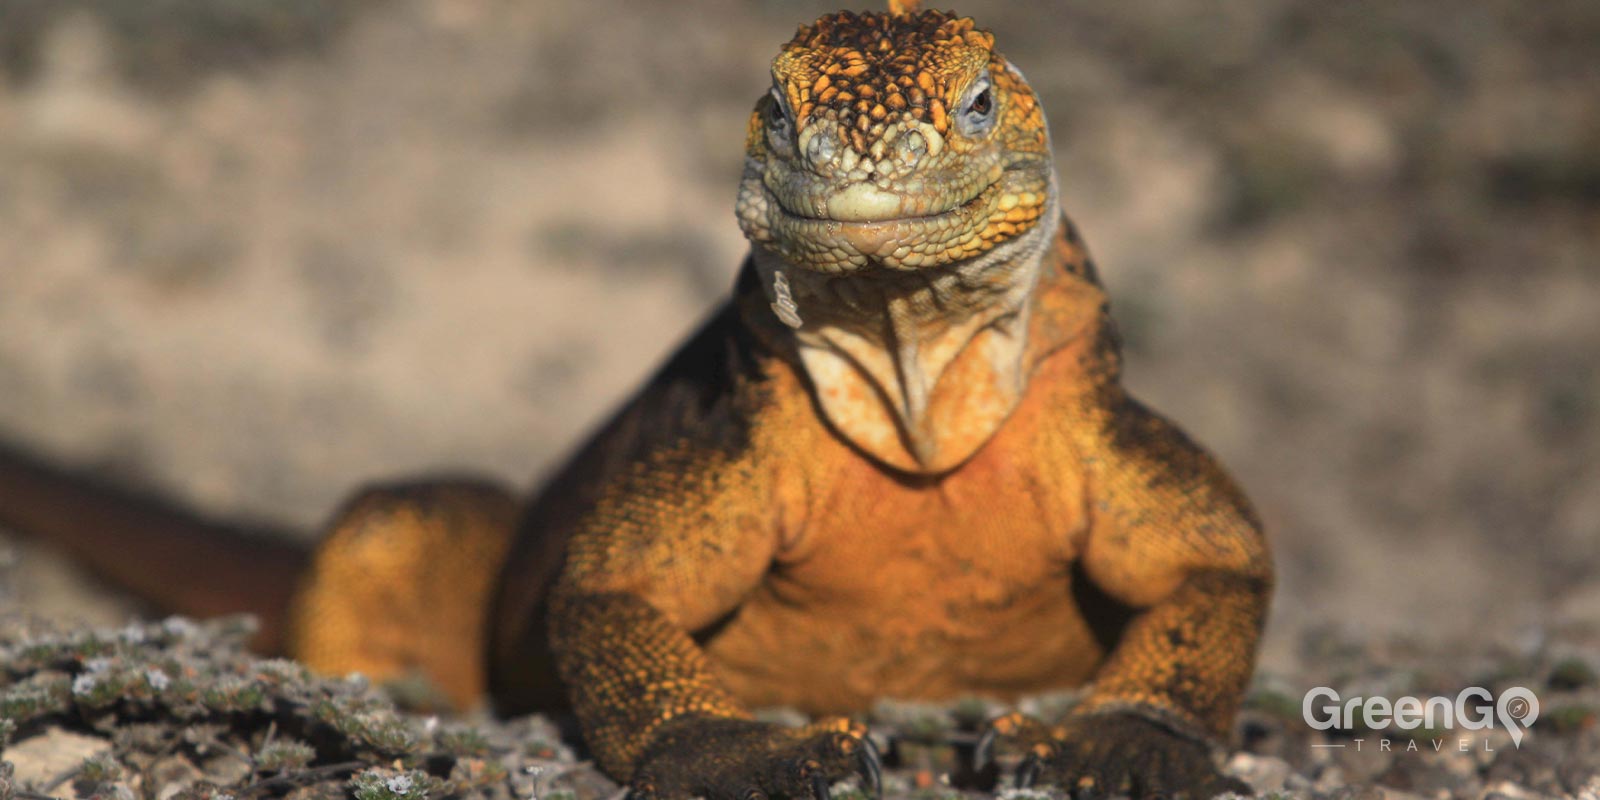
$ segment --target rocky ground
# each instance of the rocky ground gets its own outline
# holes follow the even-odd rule
[[[620,791],[561,736],[566,720],[434,716],[423,713],[429,694],[420,684],[373,688],[361,677],[317,678],[290,661],[258,659],[241,650],[248,619],[197,624],[181,618],[111,629],[64,629],[13,617],[0,626],[0,798],[78,797],[111,800],[225,800],[260,798],[388,800],[610,798]],[[1260,796],[1306,798],[1600,798],[1600,639],[1592,636],[1529,644],[1527,651],[1420,653],[1402,643],[1381,647],[1316,634],[1301,642],[1305,659],[1319,666],[1288,676],[1267,671],[1257,677],[1236,730],[1240,749],[1226,761],[1226,771],[1246,781]],[[968,764],[980,723],[1003,708],[975,698],[946,705],[882,702],[866,716],[886,758],[885,796],[932,800],[992,790],[1007,798],[1058,798],[1055,788],[1012,789],[993,769],[976,775]],[[1421,728],[1405,734],[1352,727],[1317,731],[1304,722],[1301,697],[1314,686],[1326,686],[1343,696],[1454,696],[1464,687],[1481,686],[1496,694],[1514,685],[1534,689],[1542,706],[1519,742],[1504,728]],[[1019,707],[1048,720],[1071,710],[1074,694],[1027,699]],[[782,721],[804,721],[791,712],[773,710],[764,715]],[[859,789],[841,784],[836,797],[860,797]],[[1000,772],[1009,775],[1016,758],[1000,758]]]
[[[528,486],[639,381],[726,290],[744,247],[730,212],[746,120],[779,42],[834,3],[714,0],[639,5],[625,0],[372,0],[344,3],[278,0],[0,0],[0,438],[168,494],[216,515],[254,517],[308,535],[359,482],[462,469]],[[1328,3],[1315,0],[1125,4],[974,1],[955,4],[987,25],[1040,92],[1049,115],[1065,203],[1094,249],[1127,342],[1131,386],[1220,455],[1250,492],[1277,543],[1281,582],[1268,658],[1331,616],[1370,633],[1521,636],[1594,592],[1600,565],[1600,132],[1600,7],[1591,1]]]

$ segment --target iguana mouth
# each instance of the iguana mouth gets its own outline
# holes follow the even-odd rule
[[[770,210],[764,230],[770,237],[764,244],[795,265],[826,273],[841,274],[876,266],[899,271],[916,270],[959,262],[980,254],[994,245],[996,226],[1003,223],[1012,208],[1031,207],[1038,200],[1033,192],[1017,188],[1002,180],[985,184],[978,192],[955,205],[918,209],[913,198],[907,198],[910,212],[875,218],[867,216],[859,205],[841,214],[809,215],[795,212],[771,192],[764,192]]]
[[[865,226],[922,220],[926,221],[971,212],[988,200],[998,191],[998,181],[985,184],[969,197],[951,205],[928,207],[926,195],[915,195],[878,189],[870,184],[854,184],[825,198],[819,205],[820,214],[810,214],[790,206],[774,193],[770,196],[780,212],[794,219],[835,223],[842,226]]]

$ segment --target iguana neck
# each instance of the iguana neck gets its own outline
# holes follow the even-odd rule
[[[1033,365],[1030,333],[1034,294],[1058,228],[1055,197],[1039,225],[988,254],[944,267],[912,271],[881,270],[832,276],[790,265],[756,247],[755,267],[779,317],[789,325],[816,402],[831,425],[852,444],[892,468],[916,474],[938,474],[960,465],[989,440],[1022,398]]]

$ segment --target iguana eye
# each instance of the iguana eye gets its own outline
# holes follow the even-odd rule
[[[791,154],[794,145],[793,136],[793,124],[785,98],[778,88],[774,87],[769,93],[767,107],[765,113],[767,140],[769,148],[774,152],[780,154]]]
[[[969,112],[979,116],[987,116],[992,109],[991,100],[991,90],[985,87],[973,100],[969,107]]]
[[[786,130],[790,122],[784,99],[775,87],[769,94],[769,103],[767,113],[767,120],[770,127],[775,131]]]
[[[996,107],[991,82],[985,75],[969,90],[968,99],[957,119],[957,126],[961,133],[969,137],[977,137],[985,135],[993,126]]]

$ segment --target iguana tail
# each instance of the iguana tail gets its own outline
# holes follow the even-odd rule
[[[282,650],[287,609],[299,577],[310,560],[310,546],[299,544],[280,531],[211,521],[166,501],[51,465],[0,444],[0,526],[26,537],[57,546],[110,582],[168,612],[199,616],[246,612],[257,615],[262,627],[253,644],[260,650],[274,653]]]

